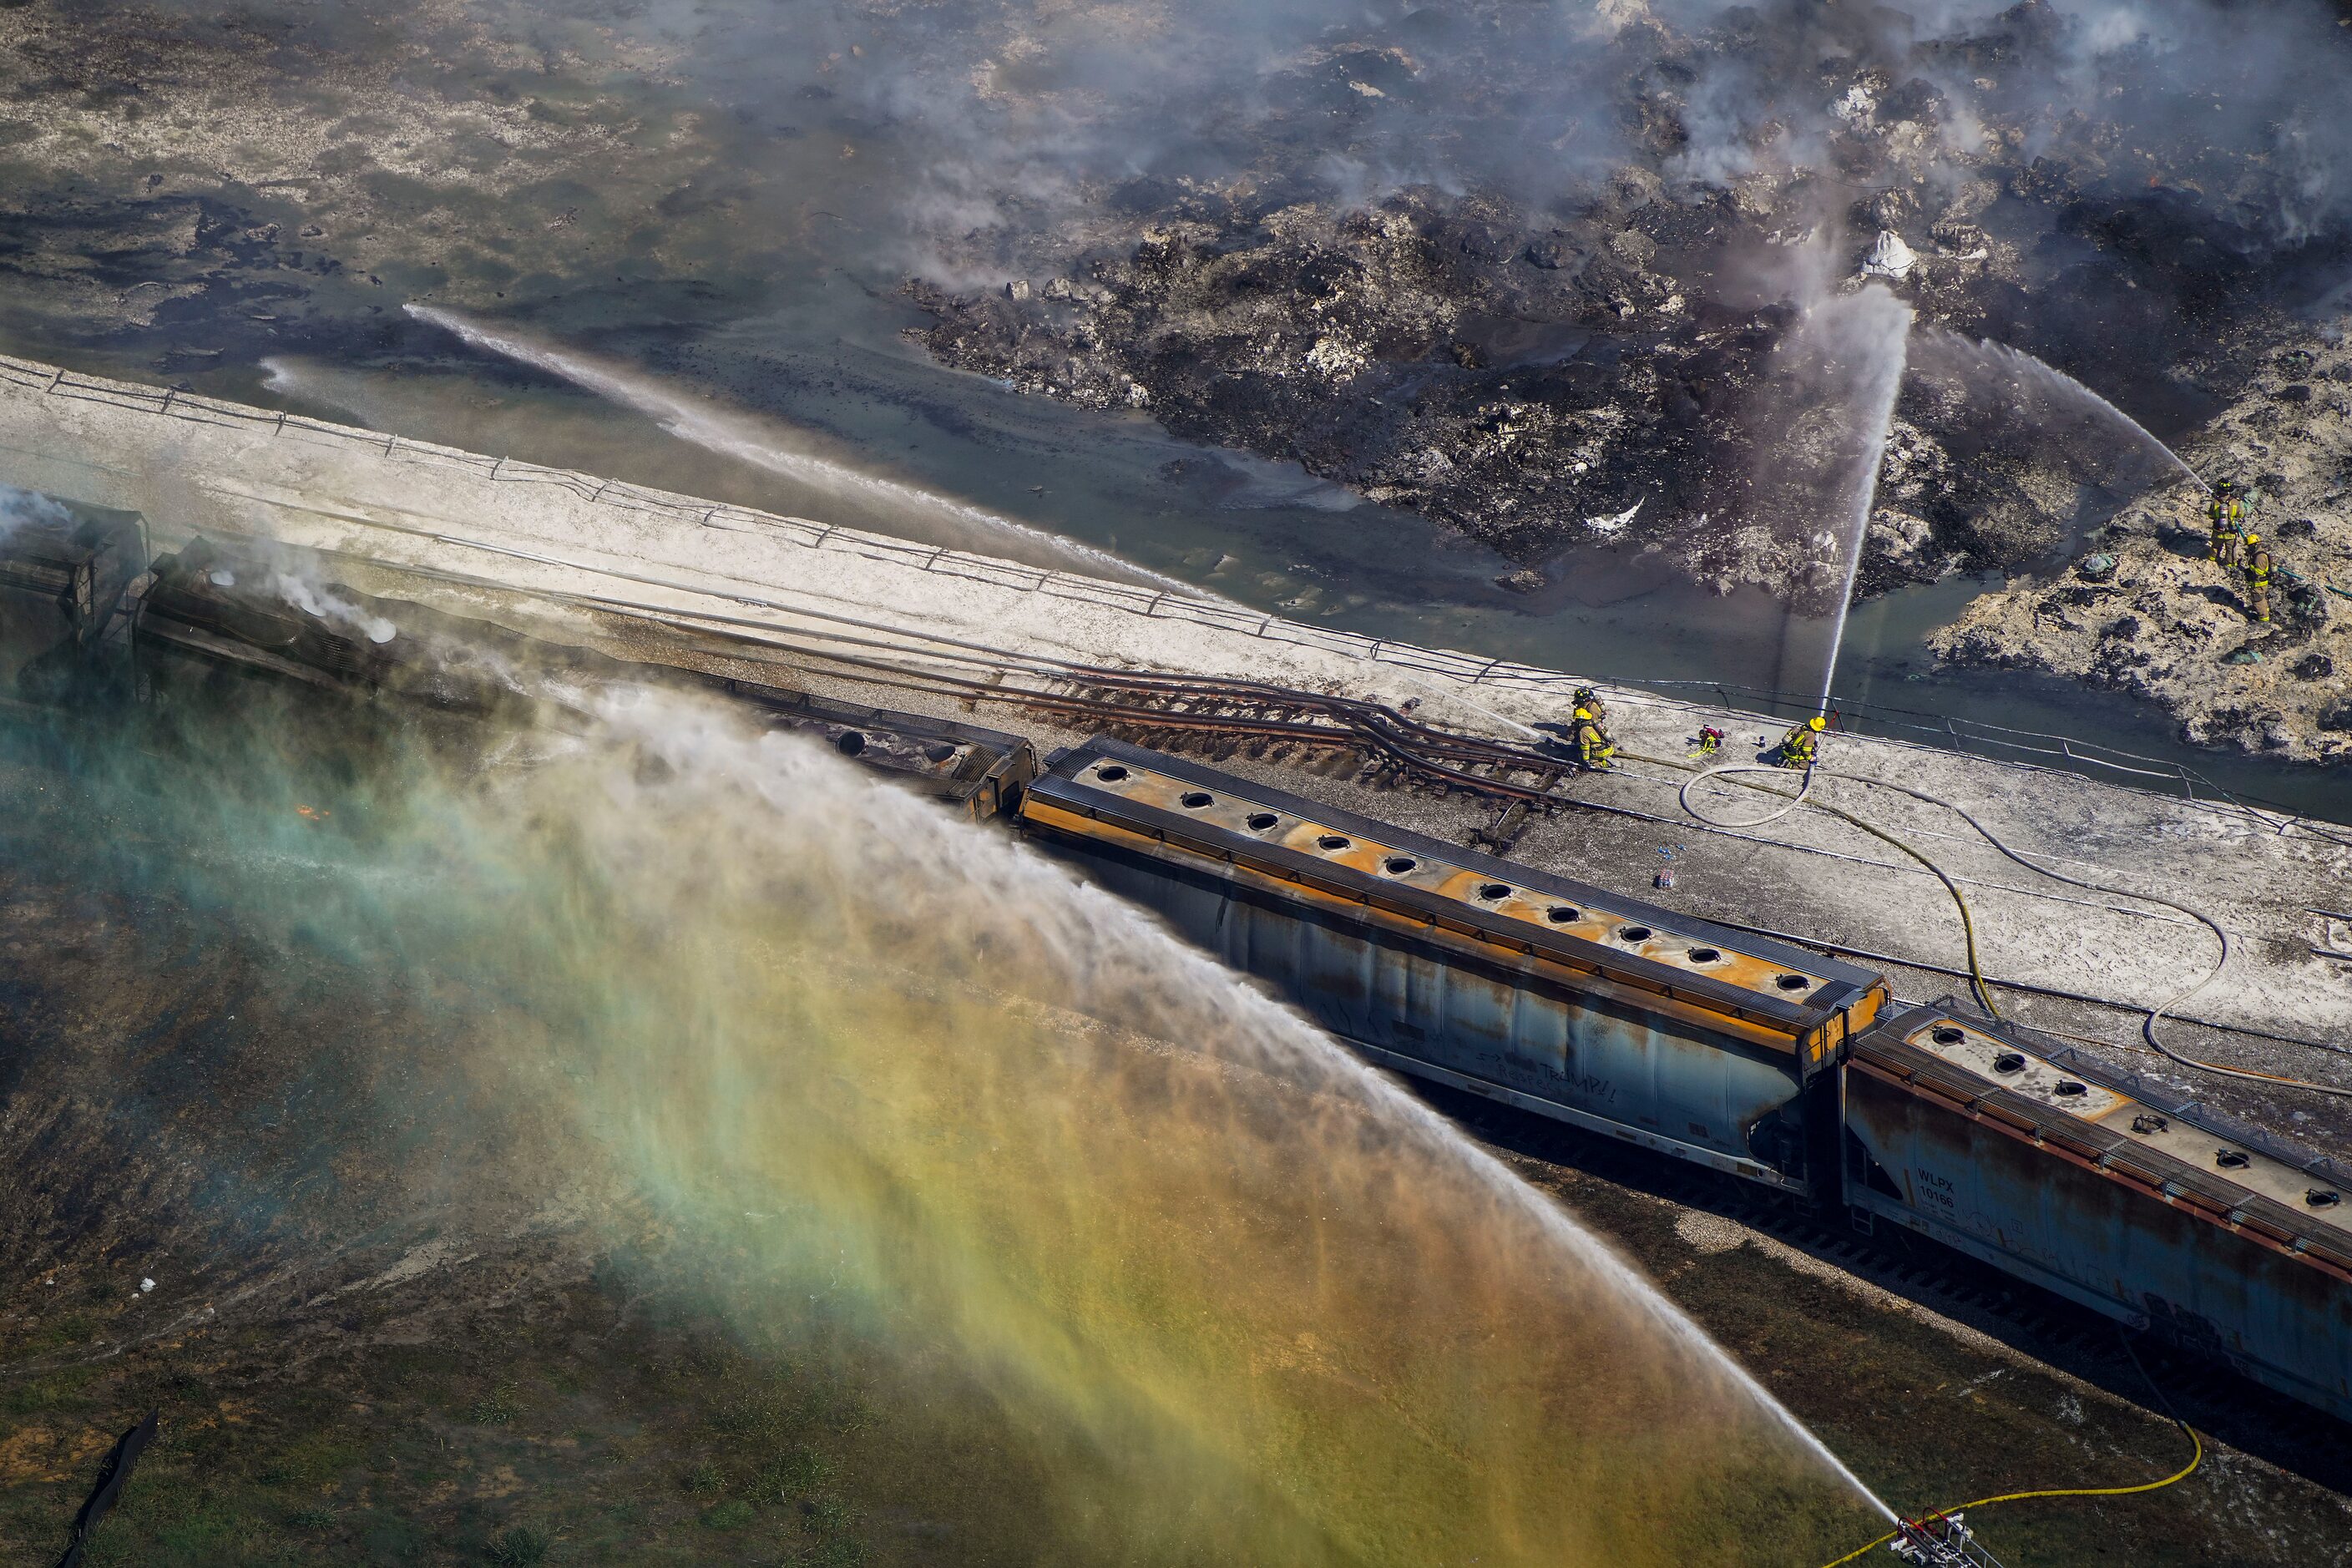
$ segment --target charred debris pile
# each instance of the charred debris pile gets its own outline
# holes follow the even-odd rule
[[[1748,583],[1785,593],[1822,520],[1780,515],[1756,407],[1773,346],[1805,303],[1874,279],[1906,298],[1922,322],[2014,345],[2090,380],[2172,440],[2260,393],[2255,374],[2283,350],[2322,346],[2348,256],[2342,228],[2305,178],[2329,157],[2329,132],[2306,137],[2295,116],[2249,123],[2270,92],[2232,56],[2190,69],[2168,10],[2140,47],[2108,51],[2061,10],[2035,3],[1939,26],[1898,11],[1731,6],[1686,29],[1633,5],[1606,14],[1575,52],[1606,112],[1565,126],[1528,110],[1552,54],[1514,55],[1506,21],[1404,38],[1425,16],[1297,58],[1260,85],[1271,102],[1236,168],[1213,179],[1146,175],[1098,182],[1075,216],[1020,208],[962,238],[943,284],[919,277],[908,291],[935,320],[915,334],[940,360],[1092,407],[1142,409],[1179,434],[1285,459],[1490,544],[1524,568],[1504,585],[1533,587],[1578,542],[1659,552],[1721,593]],[[2159,476],[2084,461],[2000,420],[2000,392],[1912,376],[1891,434],[1860,584],[1866,595],[1906,582],[2046,561]],[[1346,190],[1323,172],[1375,156],[1396,167],[1395,116],[1429,131],[1428,162],[1459,177]]]

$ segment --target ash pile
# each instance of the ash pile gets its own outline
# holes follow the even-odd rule
[[[1089,407],[1143,410],[1178,434],[1282,458],[1495,547],[1520,567],[1505,585],[1538,587],[1577,545],[1654,554],[1721,593],[1751,584],[1802,602],[1820,594],[1832,497],[1791,503],[1780,468],[1774,401],[1793,395],[1774,352],[1809,310],[1873,285],[1901,297],[1924,328],[2012,345],[2095,383],[2168,439],[2194,436],[2255,388],[2282,351],[2319,348],[2345,302],[2344,129],[2314,111],[2352,56],[2319,7],[2234,21],[2196,4],[2158,5],[2111,30],[2062,5],[1932,14],[1793,5],[1665,8],[1614,0],[1576,18],[1485,5],[1286,28],[1280,18],[1241,27],[1273,53],[1223,87],[1200,76],[1201,47],[1175,45],[1113,131],[1076,68],[992,74],[981,117],[1009,131],[1051,119],[1080,150],[940,245],[908,291],[933,319],[913,333],[939,359]],[[1859,588],[2049,563],[2164,478],[2164,467],[2017,418],[2008,382],[1948,361],[1909,376],[1887,440]],[[998,58],[1061,59],[1054,32],[1004,13]]]
[[[2186,739],[2300,763],[2334,763],[2352,757],[2352,351],[2326,343],[2281,352],[2262,365],[2242,396],[2188,449],[2200,469],[2232,481],[2229,494],[2240,515],[2234,533],[2216,542],[2208,499],[2184,486],[2134,500],[2091,537],[2078,559],[2022,575],[1973,603],[1958,622],[1935,635],[1935,651],[1950,662],[2043,671],[2149,700],[2178,718]]]

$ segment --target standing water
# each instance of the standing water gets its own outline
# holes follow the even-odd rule
[[[132,745],[89,783],[151,826],[152,855],[90,858],[89,881],[236,911],[241,934],[389,973],[446,1010],[467,1082],[391,1085],[377,1112],[397,1128],[457,1103],[484,1122],[450,1184],[584,1215],[602,1257],[625,1260],[648,1224],[664,1238],[646,1290],[709,1289],[749,1341],[811,1356],[845,1336],[922,1380],[981,1389],[999,1419],[942,1435],[1036,1488],[1034,1559],[1275,1563],[1658,1564],[1757,1559],[1811,1563],[1882,1506],[1765,1390],[1606,1247],[1385,1077],[1137,911],[1024,848],[793,737],[743,732],[727,711],[626,690],[569,698],[603,710],[600,731],[575,740],[501,742],[538,754],[511,769],[403,744],[311,777],[278,750],[308,727],[262,703],[191,729],[170,764]],[[328,995],[315,1022],[323,1051],[339,1038]]]

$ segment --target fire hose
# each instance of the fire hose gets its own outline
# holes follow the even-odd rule
[[[1830,773],[1810,764],[1794,795],[1744,781],[1741,786],[1782,798],[1784,804],[1762,816],[1731,821],[1708,816],[1691,803],[1690,790],[1711,777],[1740,773],[1778,773],[1780,770],[1759,763],[1729,763],[1698,771],[1682,785],[1677,796],[1685,812],[1706,826],[1735,829],[1751,827],[1780,819],[1802,805],[1837,817],[1896,848],[1931,871],[1951,894],[1962,921],[1972,989],[1992,1016],[2000,1017],[1980,967],[1972,915],[1964,895],[1951,878],[1926,854],[1898,837],[1842,809],[1810,798],[1816,775],[1890,790],[1954,813],[2006,859],[2040,875],[2084,890],[2159,905],[2189,916],[2214,933],[2220,950],[2217,958],[2194,983],[2149,1007],[2141,1031],[2151,1048],[2176,1064],[2221,1076],[2306,1090],[2336,1098],[2352,1099],[2352,1089],[2251,1069],[2227,1067],[2186,1056],[2164,1042],[2157,1029],[2166,1015],[2205,989],[2222,973],[2231,950],[2228,932],[2217,920],[2202,910],[2163,896],[2113,888],[2082,879],[2038,864],[2010,847],[1961,805],[1923,791],[1862,774]],[[1688,765],[1667,759],[1627,754],[1633,760],[1687,772]]]
[[[1959,886],[1937,862],[1900,837],[1840,808],[1809,799],[1819,764],[1809,763],[1797,793],[1778,808],[1756,818],[1730,821],[1707,816],[1691,803],[1690,790],[1709,778],[1739,773],[1780,773],[1779,769],[1755,763],[1721,764],[1696,773],[1682,784],[1677,798],[1684,810],[1696,821],[1713,826],[1742,830],[1779,820],[1803,805],[1836,817],[1882,841],[1917,862],[1939,880],[1954,900],[1962,923],[1970,984],[1979,1001],[1995,1018],[2000,1017],[1980,964],[1972,912]],[[1672,767],[1684,766],[1663,759],[1635,756],[1633,760]],[[1753,784],[1743,786],[1778,796],[1781,792]],[[1855,777],[1859,775],[1828,774],[1836,777]]]
[[[2127,1486],[2094,1488],[2042,1489],[1996,1495],[1937,1510],[1934,1516],[1948,1517],[1993,1504],[2034,1499],[2123,1496],[2161,1489],[2183,1480],[2200,1467],[2204,1453],[2200,1436],[2189,1424],[2175,1417],[2176,1425],[2192,1442],[2192,1456],[2188,1464],[2177,1472],[2158,1480]],[[1890,1531],[1823,1566],[1826,1568],[1841,1568],[1896,1537],[1901,1530]]]
[[[2183,1480],[2199,1468],[2205,1456],[2200,1435],[2176,1413],[2126,1339],[2122,1342],[2125,1351],[2178,1428],[2191,1440],[2192,1453],[2188,1464],[2174,1473],[2156,1480],[2126,1486],[2031,1489],[1991,1496],[1937,1510],[1916,1521],[1903,1521],[1896,1529],[1828,1563],[1823,1568],[1841,1568],[1904,1533],[1906,1528],[1934,1518],[1951,1518],[1974,1509],[2018,1500],[2067,1497],[2105,1497],[2140,1494],[2168,1488]]]

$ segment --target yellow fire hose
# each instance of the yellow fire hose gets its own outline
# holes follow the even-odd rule
[[[2031,1499],[2118,1496],[2147,1492],[2168,1487],[2186,1479],[2199,1468],[2204,1456],[2200,1436],[2185,1422],[2175,1417],[2176,1425],[2192,1442],[2192,1457],[2186,1467],[2161,1479],[2128,1486],[2099,1488],[2049,1489],[2021,1491],[1984,1498],[1937,1511],[1942,1517],[1995,1504]],[[1823,1568],[1841,1568],[1894,1539],[1899,1531],[1890,1531],[1827,1564]]]
[[[2336,1098],[2352,1098],[2352,1090],[2255,1069],[2231,1068],[2186,1056],[2164,1042],[2156,1028],[2166,1014],[2213,983],[2226,964],[2231,947],[2227,931],[2206,911],[2167,897],[2106,887],[2063,874],[2013,850],[1967,810],[1949,801],[1901,784],[1860,774],[1823,773],[1810,764],[1795,795],[1745,780],[1732,780],[1740,786],[1780,799],[1784,804],[1763,816],[1730,822],[1712,820],[1691,805],[1690,790],[1708,778],[1738,773],[1778,774],[1785,770],[1761,763],[1733,763],[1696,770],[1685,762],[1626,752],[1627,759],[1693,774],[1678,791],[1683,809],[1697,821],[1717,827],[1746,828],[1776,820],[1802,806],[1835,816],[1893,847],[1933,873],[1951,895],[1961,919],[1972,990],[1991,1016],[2000,1017],[1979,963],[1972,914],[1964,895],[1953,879],[1926,854],[1896,836],[1838,807],[1810,798],[1816,773],[1895,792],[1954,813],[2004,858],[2037,874],[2078,889],[2157,904],[2192,917],[2213,933],[2219,945],[2219,957],[2196,983],[2150,1007],[2142,1032],[2150,1047],[2178,1065],[2217,1075],[2267,1083]]]
[[[1695,771],[1685,763],[1628,752],[1628,759],[1693,773],[1677,794],[1685,812],[1702,823],[1719,827],[1749,828],[1776,820],[1802,805],[1838,818],[1883,842],[1920,864],[1941,882],[1955,902],[1962,925],[1971,985],[1980,1004],[1996,1018],[2000,1016],[1981,969],[1971,910],[1958,885],[1933,859],[1900,837],[1840,808],[1809,798],[1818,764],[1809,763],[1797,793],[1792,795],[1760,784],[1739,781],[1740,786],[1783,800],[1787,804],[1762,816],[1726,822],[1710,819],[1690,804],[1690,789],[1708,779],[1743,773],[1780,773],[1786,771],[1761,763],[1728,763]]]

